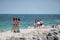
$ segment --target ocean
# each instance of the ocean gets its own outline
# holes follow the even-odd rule
[[[0,14],[0,30],[11,30],[13,26],[12,19],[12,18],[16,17],[14,18],[20,18],[21,22],[20,20],[20,27],[21,29],[25,29],[29,26],[33,27],[34,25],[34,20],[38,20],[42,19],[43,21],[43,25],[47,25],[56,24],[60,24],[60,14]]]

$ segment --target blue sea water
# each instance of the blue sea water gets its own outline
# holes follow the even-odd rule
[[[60,14],[0,14],[0,30],[11,30],[13,25],[12,24],[12,19],[13,17],[18,18],[20,18],[21,19],[20,24],[20,28],[23,29],[27,28],[28,26],[32,26],[30,27],[34,26],[34,20],[38,20],[42,19],[44,23],[42,24],[46,25],[55,24],[60,24]]]

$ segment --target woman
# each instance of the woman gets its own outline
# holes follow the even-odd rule
[[[40,25],[40,21],[38,19],[37,21],[37,27],[41,26]]]
[[[18,17],[17,24],[17,32],[19,32],[20,26],[20,19]]]
[[[42,27],[43,23],[43,22],[40,18],[40,27]]]
[[[16,18],[13,18],[13,27],[12,29],[15,33],[16,31]]]
[[[34,28],[36,28],[36,20],[34,20]]]

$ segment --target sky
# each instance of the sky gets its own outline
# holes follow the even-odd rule
[[[60,0],[0,0],[0,14],[60,14]]]

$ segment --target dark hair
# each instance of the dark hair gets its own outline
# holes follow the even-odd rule
[[[12,19],[15,20],[15,18]]]
[[[39,21],[38,19],[37,21]]]
[[[19,21],[20,21],[19,17],[18,20]]]
[[[35,22],[36,24],[36,19]]]
[[[17,20],[17,18],[14,19]]]

